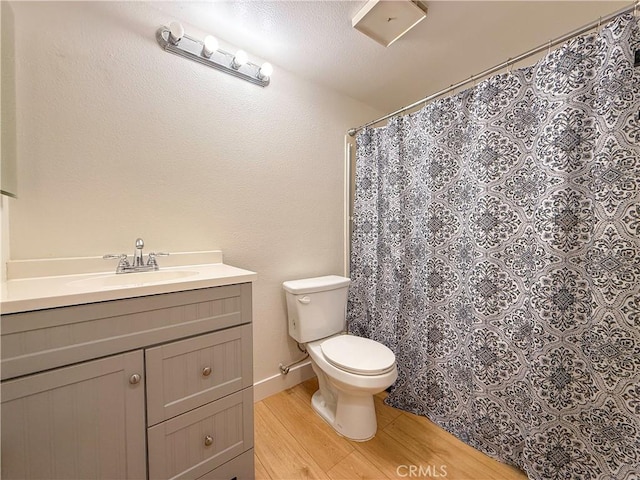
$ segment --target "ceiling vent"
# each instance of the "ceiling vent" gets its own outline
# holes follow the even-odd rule
[[[365,5],[352,19],[352,26],[380,44],[387,47],[397,40],[426,17],[426,8],[414,1],[408,0],[393,0],[389,1],[379,0],[369,0]]]

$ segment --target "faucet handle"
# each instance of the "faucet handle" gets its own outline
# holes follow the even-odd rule
[[[149,256],[158,257],[165,256],[169,256],[170,254],[171,253],[161,252],[151,252],[150,251]]]
[[[116,259],[125,260],[127,259],[127,255],[123,253],[124,254],[109,254],[103,255],[102,259]]]
[[[147,265],[149,266],[153,266],[154,268],[158,268],[158,263],[157,265],[156,257],[163,256],[169,256],[169,253],[161,252],[151,252],[148,254],[148,258]]]
[[[130,267],[130,266],[127,255],[123,253],[124,254],[109,254],[103,255],[103,259],[119,259],[119,262],[116,271],[116,273],[121,273],[126,269]]]

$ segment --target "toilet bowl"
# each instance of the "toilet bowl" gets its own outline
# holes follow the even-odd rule
[[[334,364],[323,352],[323,344],[328,343],[337,337],[329,338],[305,344],[312,361],[312,367],[318,378],[319,384],[319,390],[313,395],[312,404],[315,411],[341,435],[352,440],[365,441],[374,437],[377,430],[377,423],[373,396],[389,387],[397,379],[397,370],[393,353],[381,344],[370,341],[385,349],[383,357],[391,356],[394,358],[376,373],[357,373],[346,370]],[[363,338],[346,335],[338,337],[351,337],[351,339],[368,340]]]
[[[319,390],[312,396],[312,406],[317,413],[342,436],[357,441],[366,441],[375,436],[377,425],[373,396],[389,387],[398,378],[394,352],[375,340],[345,334],[347,293],[350,279],[337,276],[327,276],[286,282],[283,285],[286,292],[290,335],[305,347],[311,359],[312,367],[318,378]]]

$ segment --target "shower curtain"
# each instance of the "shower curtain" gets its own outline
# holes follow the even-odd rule
[[[640,48],[640,29],[632,14],[618,17],[597,33],[577,37],[533,65],[489,78],[471,89],[429,104],[414,114],[394,118],[385,127],[364,130],[357,136],[356,181],[348,319],[351,332],[383,342],[395,352],[400,375],[387,400],[390,405],[426,416],[467,443],[500,460],[519,466],[533,479],[632,479],[640,475],[640,66],[634,67],[634,56]]]

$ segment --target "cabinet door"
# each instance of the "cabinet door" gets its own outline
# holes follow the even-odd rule
[[[2,383],[1,422],[2,426],[1,469],[3,479],[141,479],[146,477],[145,447],[145,419],[143,365],[143,354],[141,350],[32,375]]]

